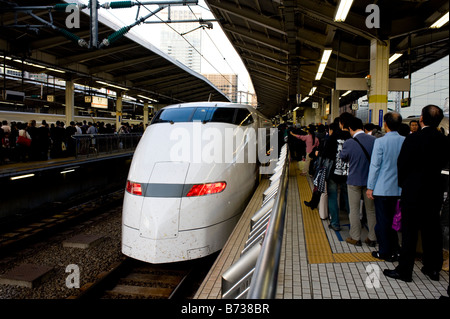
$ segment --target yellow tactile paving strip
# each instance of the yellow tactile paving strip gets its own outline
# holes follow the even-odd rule
[[[371,253],[333,253],[326,234],[321,220],[317,212],[312,210],[303,203],[301,199],[301,205],[305,237],[308,260],[309,264],[328,263],[347,263],[369,261],[379,261],[379,260],[371,256]],[[296,169],[297,180],[300,198],[303,199],[307,199],[311,198],[312,193],[306,177],[300,175],[300,172]]]

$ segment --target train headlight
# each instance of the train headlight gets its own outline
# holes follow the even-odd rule
[[[134,195],[142,196],[142,188],[140,183],[138,183],[132,182],[128,180],[127,182],[126,189],[127,192]]]
[[[215,183],[197,184],[192,186],[192,187],[186,196],[189,197],[200,196],[219,193],[223,191],[226,187],[226,182],[217,182]]]

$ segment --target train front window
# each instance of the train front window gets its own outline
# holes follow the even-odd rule
[[[234,108],[216,108],[212,116],[210,121],[212,122],[216,122],[227,123],[233,124],[234,117],[236,109]]]
[[[169,122],[173,123],[178,122],[188,122],[191,120],[193,112],[197,109],[194,107],[189,107],[187,108],[174,108],[164,109],[159,112],[155,117],[152,122],[152,124],[157,123]]]
[[[151,124],[160,123],[192,122],[199,122],[208,123],[206,122],[225,123],[239,125],[247,125],[253,123],[253,118],[251,114],[247,109],[219,107],[187,107],[185,108],[173,108],[163,109],[157,114],[152,121]]]

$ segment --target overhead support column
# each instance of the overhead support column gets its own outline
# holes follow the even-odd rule
[[[65,124],[67,128],[70,124],[70,122],[74,120],[74,82],[70,80],[66,80],[65,89]]]
[[[144,119],[143,121],[144,129],[146,128],[148,124],[149,110],[149,106],[148,101],[145,101],[144,104],[143,109],[143,113]]]
[[[116,91],[117,100],[116,101],[116,132],[118,132],[121,126],[122,118],[122,108],[123,110],[122,101],[123,97],[122,96],[122,91]]]
[[[372,112],[372,123],[382,126],[382,119],[387,110],[389,83],[389,42],[387,39],[384,44],[375,39],[371,40],[370,55],[370,77],[371,75],[369,91],[369,108]]]
[[[331,123],[335,120],[334,119],[340,115],[339,106],[340,108],[339,99],[339,90],[333,89],[331,91],[331,106],[330,104],[331,110],[329,116],[328,122]]]

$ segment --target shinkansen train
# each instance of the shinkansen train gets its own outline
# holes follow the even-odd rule
[[[172,105],[161,109],[155,116],[137,146],[129,171],[123,205],[122,230],[122,252],[129,257],[151,263],[168,263],[204,257],[221,249],[225,243],[240,217],[253,192],[259,176],[259,164],[258,157],[254,155],[258,148],[266,147],[265,143],[258,143],[257,135],[267,131],[272,125],[270,121],[250,106],[229,103],[201,102]]]

